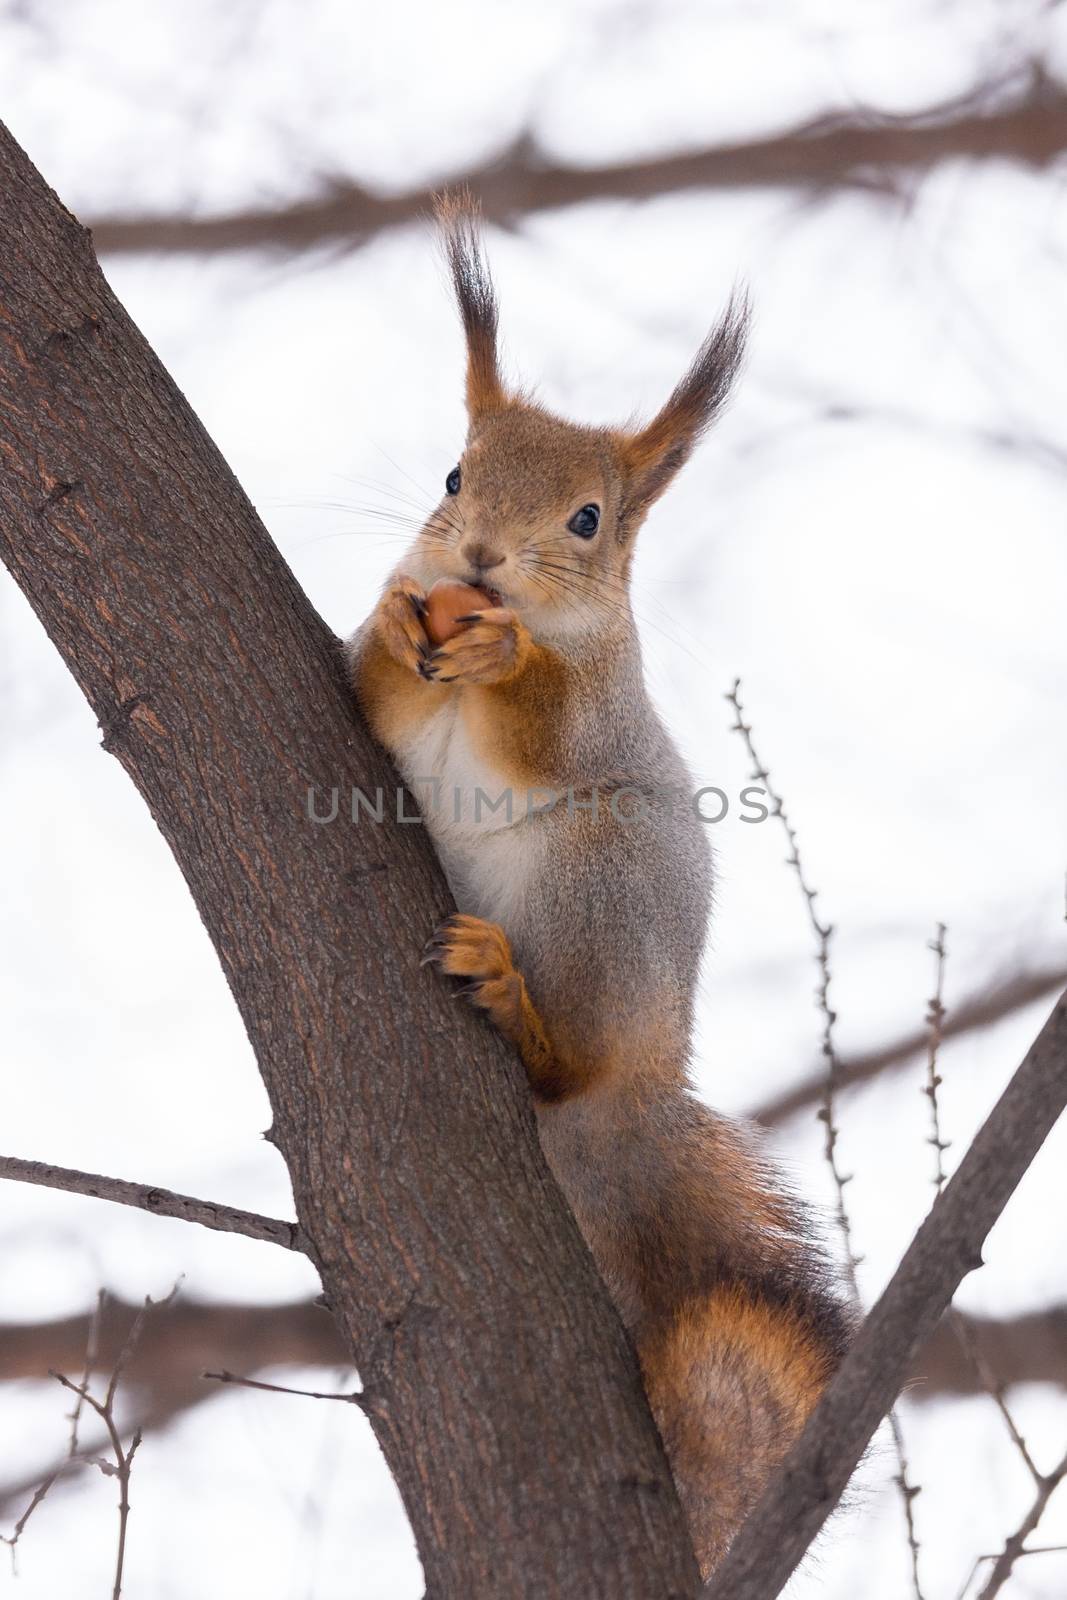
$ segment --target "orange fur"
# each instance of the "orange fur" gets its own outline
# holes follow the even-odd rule
[[[457,914],[445,920],[430,941],[425,960],[435,962],[446,975],[467,980],[466,993],[474,1005],[487,1012],[494,1025],[516,1047],[525,1066],[534,1092],[544,1101],[556,1101],[585,1088],[607,1066],[602,1057],[594,1061],[577,1057],[564,1058],[550,1041],[545,1026],[530,997],[523,977],[515,968],[508,939],[500,927],[469,915]]]
[[[849,1329],[798,1207],[769,1178],[749,1137],[692,1096],[687,1079],[693,1005],[712,883],[706,832],[690,811],[671,812],[656,789],[693,782],[648,698],[627,587],[636,534],[645,515],[721,408],[743,352],[744,306],[734,301],[658,414],[640,430],[575,425],[504,389],[497,357],[497,307],[468,197],[446,198],[438,209],[467,344],[468,440],[440,501],[350,647],[355,691],[371,726],[410,783],[566,795],[552,810],[498,814],[479,829],[477,808],[426,815],[459,909],[433,936],[427,955],[520,1051],[533,1093],[542,1145],[634,1343],[705,1575],[712,1568],[808,1414],[843,1350]],[[464,628],[435,650],[423,626],[425,594],[441,578],[494,591]],[[608,799],[629,786],[632,795],[612,813]]]
[[[712,1570],[760,1494],[770,1468],[796,1439],[835,1366],[824,1342],[797,1316],[797,1307],[777,1307],[757,1298],[733,1283],[710,1292],[704,1299],[677,1308],[670,1319],[637,1343],[646,1390],[684,1503],[703,1576]],[[746,1448],[739,1456],[737,1438],[744,1438]]]

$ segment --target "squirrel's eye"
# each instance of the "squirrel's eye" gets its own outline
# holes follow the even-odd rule
[[[461,474],[460,467],[457,465],[448,475],[446,479],[446,490],[449,495],[455,495],[459,492],[461,485]]]
[[[594,504],[587,504],[574,514],[567,525],[570,531],[583,538],[589,539],[597,532],[600,521],[600,508]]]

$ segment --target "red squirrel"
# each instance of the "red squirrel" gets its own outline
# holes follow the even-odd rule
[[[710,906],[712,868],[705,826],[677,795],[692,793],[690,776],[647,693],[628,586],[640,524],[723,405],[744,352],[746,309],[734,299],[657,416],[639,429],[574,425],[506,386],[497,357],[497,304],[472,200],[463,194],[442,199],[437,212],[466,337],[468,437],[444,494],[348,647],[354,688],[369,725],[417,796],[439,790],[424,811],[459,910],[431,938],[426,958],[456,980],[519,1052],[529,1078],[542,1146],[637,1350],[646,1387],[705,1576],[712,1570],[807,1417],[844,1352],[851,1325],[798,1205],[776,1182],[751,1134],[697,1101],[687,1080],[695,989]],[[428,632],[428,593],[445,578],[472,586],[482,603]]]

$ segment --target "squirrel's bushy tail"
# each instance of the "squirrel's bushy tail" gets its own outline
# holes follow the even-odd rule
[[[677,1309],[674,1317],[640,1341],[639,1350],[646,1388],[686,1514],[704,1579],[718,1563],[776,1467],[798,1435],[840,1358],[840,1334],[813,1323],[811,1307],[787,1301],[778,1306],[737,1284],[713,1291],[702,1300]]]
[[[608,1092],[540,1111],[542,1142],[634,1341],[650,1405],[659,1428],[705,1577],[714,1568],[800,1431],[846,1350],[854,1320],[843,1304],[811,1220],[763,1157],[758,1136],[676,1088],[649,1099]]]

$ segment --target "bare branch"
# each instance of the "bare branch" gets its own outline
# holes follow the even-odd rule
[[[251,1371],[288,1366],[337,1369],[346,1365],[346,1351],[333,1322],[318,1303],[309,1300],[273,1305],[202,1303],[182,1299],[150,1318],[127,1367],[127,1382],[143,1398],[124,1434],[157,1432],[214,1398],[218,1391],[201,1380],[205,1364],[228,1370],[232,1363]],[[971,1345],[997,1370],[1001,1386],[1040,1382],[1067,1388],[1067,1305],[1002,1320],[958,1316]],[[95,1313],[36,1324],[0,1325],[0,1382],[44,1377],[48,1370],[75,1364],[83,1352]],[[947,1318],[939,1323],[911,1365],[908,1397],[915,1403],[982,1393],[984,1386],[971,1360],[962,1353],[957,1333]],[[98,1355],[92,1367],[106,1370],[113,1366],[139,1308],[107,1297],[100,1321]],[[40,1473],[0,1484],[0,1516],[8,1516],[40,1487]],[[84,1469],[86,1460],[107,1447],[105,1438],[90,1442],[70,1460],[58,1460],[49,1472],[64,1481]]]
[[[98,1401],[85,1386],[76,1385],[61,1373],[52,1374],[61,1385],[71,1390],[91,1406],[105,1424],[115,1458],[114,1472],[118,1479],[120,1491],[119,1508],[119,1530],[112,1600],[120,1600],[123,1578],[130,1506],[129,1499],[129,1480],[133,1459],[142,1439],[140,1431],[136,1431],[128,1445],[124,1444],[113,1415],[114,1378],[110,1384],[105,1401]]]
[[[100,1331],[107,1295],[105,1290],[101,1289],[98,1293],[96,1307],[90,1319],[86,1340],[85,1359],[82,1386],[88,1387],[98,1356]],[[68,1458],[73,1459],[78,1453],[78,1432],[84,1401],[84,1397],[79,1393],[70,1416],[71,1425],[68,1446]],[[54,1370],[54,1364],[48,1363],[49,1370]]]
[[[119,1530],[112,1600],[120,1600],[123,1578],[130,1506],[129,1485],[131,1466],[142,1439],[141,1429],[135,1429],[127,1444],[115,1420],[114,1402],[122,1374],[134,1351],[149,1312],[155,1306],[166,1308],[178,1293],[176,1286],[163,1301],[155,1302],[148,1296],[134,1317],[126,1338],[117,1355],[103,1401],[91,1392],[90,1380],[95,1348],[105,1299],[104,1290],[98,1297],[96,1312],[90,1320],[84,1381],[76,1383],[61,1372],[53,1371],[50,1375],[76,1396],[67,1455],[64,1461],[40,1482],[27,1509],[17,1523],[11,1536],[2,1540],[14,1549],[30,1517],[62,1474],[76,1464],[92,1464],[119,1481]],[[114,1458],[114,1466],[92,1454],[76,1456],[78,1425],[84,1404],[98,1415],[104,1425]]]
[[[1067,983],[1067,967],[1061,965],[1021,970],[963,1000],[942,1024],[942,1041],[983,1030],[1019,1010],[1062,990]],[[919,1056],[928,1045],[928,1027],[914,1029],[878,1049],[841,1062],[838,1080],[838,1089],[852,1089],[870,1081],[882,1073],[902,1069]],[[803,1079],[753,1110],[749,1115],[765,1127],[776,1126],[818,1104],[823,1089],[825,1070],[821,1065],[813,1068]]]
[[[24,1530],[33,1513],[45,1498],[54,1484],[63,1472],[65,1463],[61,1463],[58,1467],[51,1471],[37,1486],[27,1507],[15,1524],[11,1535],[0,1535],[0,1540],[11,1548],[13,1562],[15,1549]]]
[[[361,1391],[344,1393],[315,1391],[270,1383],[239,1375],[224,1370],[217,1372],[206,1371],[202,1375],[205,1380],[212,1380],[225,1385],[235,1385],[274,1393],[294,1395],[321,1400],[340,1401],[354,1405],[362,1410],[367,1402]]]
[[[155,1401],[156,1418],[146,1409],[137,1417],[144,1432],[169,1420],[173,1401],[183,1411],[190,1395],[199,1401],[212,1393],[196,1387],[203,1368],[253,1371],[282,1366],[337,1368],[346,1364],[346,1351],[332,1320],[317,1301],[303,1300],[271,1305],[204,1303],[183,1299],[151,1318],[127,1367],[128,1382]],[[1003,1320],[964,1316],[967,1334],[1006,1386],[1040,1381],[1067,1388],[1067,1306],[1056,1306]],[[80,1360],[94,1314],[37,1323],[0,1325],[0,1382],[41,1378],[50,1370],[69,1368]],[[970,1361],[963,1358],[947,1321],[939,1324],[915,1360],[911,1375],[913,1401],[981,1392],[981,1382]],[[125,1341],[137,1307],[108,1297],[100,1322],[94,1370],[110,1369]],[[0,1508],[9,1492],[0,1487]]]
[[[198,1378],[195,1385],[164,1384],[120,1431],[123,1441],[129,1441],[137,1432],[143,1436],[164,1430],[175,1418],[186,1414],[213,1393]],[[63,1457],[48,1470],[46,1478],[60,1485],[81,1477],[89,1468],[97,1465],[99,1457],[109,1448],[110,1439],[105,1429],[96,1438],[81,1445],[75,1455]],[[0,1485],[0,1516],[7,1516],[41,1485],[41,1473],[35,1472]]]
[[[215,1230],[236,1233],[302,1252],[307,1247],[297,1223],[272,1218],[174,1192],[160,1187],[141,1184],[10,1156],[0,1156],[0,1177],[107,1200],[165,1216],[196,1223]]]
[[[1067,1388],[1067,1306],[1056,1306],[1006,1319],[974,1317],[955,1311],[940,1323],[914,1361],[909,1398],[913,1401],[978,1394],[988,1390],[988,1376],[996,1372],[995,1384],[1002,1392],[1015,1385],[1026,1383],[1047,1383]],[[986,1376],[975,1367],[975,1353]],[[965,1347],[961,1347],[961,1330]]]
[[[79,1392],[70,1416],[70,1428],[66,1456],[37,1485],[28,1506],[16,1523],[11,1536],[0,1536],[0,1541],[8,1544],[12,1552],[12,1563],[14,1568],[16,1546],[32,1514],[43,1501],[54,1484],[77,1459],[79,1425],[84,1404],[84,1393]],[[100,1327],[106,1295],[104,1290],[99,1290],[95,1310],[89,1318],[85,1346],[85,1361],[82,1388],[87,1388],[96,1357]],[[4,1496],[5,1504],[13,1495]]]
[[[487,220],[511,226],[519,216],[606,198],[638,200],[675,192],[773,186],[819,190],[836,185],[892,191],[895,173],[922,173],[943,160],[1004,158],[1043,167],[1067,149],[1067,95],[1037,70],[1024,94],[998,104],[987,86],[908,118],[895,118],[864,111],[821,118],[771,137],[653,159],[579,168],[560,167],[545,156],[527,134],[476,168],[448,177],[448,186],[467,186],[478,194]],[[433,190],[427,187],[387,196],[339,175],[327,180],[320,195],[278,207],[252,207],[216,216],[100,216],[91,222],[97,248],[103,253],[162,252],[204,253],[253,248],[297,251],[332,243],[359,246],[381,231],[420,221],[432,212]]]
[[[1067,1453],[1051,1473],[1040,1478],[1034,1499],[1026,1515],[1016,1531],[1006,1542],[1004,1549],[996,1559],[988,1581],[982,1591],[979,1600],[993,1600],[1008,1579],[1017,1560],[1028,1553],[1039,1553],[1025,1549],[1025,1540],[1038,1525],[1053,1494],[1067,1476]]]
[[[942,1134],[938,1090],[942,1081],[938,1073],[938,1057],[946,1013],[943,1001],[944,972],[947,952],[945,944],[946,926],[938,923],[935,939],[931,947],[937,957],[935,991],[928,1002],[926,1020],[928,1032],[927,1080],[922,1090],[929,1102],[931,1123],[931,1135],[929,1141],[935,1156],[934,1185],[939,1195],[945,1182],[944,1154],[949,1147]]]
[[[1067,1102],[1067,998],[1064,994],[928,1216],[795,1445],[709,1583],[700,1591],[704,1600],[774,1600],[841,1495],[868,1442],[899,1390],[915,1351],[942,1314],[964,1275],[981,1265],[981,1245]]]

